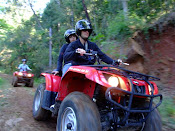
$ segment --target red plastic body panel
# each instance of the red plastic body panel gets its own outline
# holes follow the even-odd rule
[[[102,86],[103,87],[107,88],[111,87],[108,83],[104,75],[105,74],[107,74],[115,76],[119,78],[122,82],[122,86],[124,86],[126,91],[131,91],[131,87],[129,83],[128,79],[123,76],[118,75],[111,73],[103,71],[96,70],[95,68],[86,66],[71,66],[66,73],[62,79],[60,76],[56,76],[52,74],[44,73],[41,74],[44,76],[45,76],[46,84],[46,90],[55,92],[59,92],[58,93],[56,100],[61,100],[61,101],[70,93],[76,91],[82,92],[85,94],[86,94],[92,98],[93,97],[96,84],[98,84]],[[144,81],[135,79],[131,79],[133,83],[134,84],[140,86],[145,86],[145,90],[147,95],[149,95],[149,89],[148,84]],[[158,94],[158,89],[155,83],[154,82],[150,82],[154,87],[154,95],[157,94]]]
[[[107,82],[102,73],[103,72],[98,71],[94,68],[93,67],[79,66],[71,66],[68,70],[67,72],[62,79],[60,87],[58,92],[58,96],[57,100],[62,100],[70,93],[74,91],[78,91],[83,92],[88,95],[92,98],[94,93],[96,83],[97,83],[106,87],[110,87],[110,86]]]
[[[54,92],[58,92],[59,86],[61,81],[61,77],[60,76],[52,75],[54,74],[45,73],[41,73],[41,75],[45,77],[46,85],[46,89],[44,89],[50,91]]]

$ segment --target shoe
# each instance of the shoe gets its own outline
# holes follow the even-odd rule
[[[56,101],[55,104],[54,104],[50,106],[50,111],[54,114],[52,115],[56,115],[54,116],[58,115],[58,111],[61,103],[60,101]]]
[[[54,104],[50,106],[50,111],[53,112],[55,111],[55,107],[54,109],[55,105],[56,104]]]

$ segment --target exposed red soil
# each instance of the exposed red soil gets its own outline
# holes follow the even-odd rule
[[[141,43],[142,49],[143,49],[145,53],[144,57],[144,61],[143,65],[146,73],[159,77],[161,80],[161,84],[159,83],[160,86],[166,87],[172,89],[174,88],[175,84],[175,27],[172,25],[165,25],[167,26],[162,29],[164,29],[160,34],[158,30],[155,31],[151,29],[149,30],[149,34],[150,35],[146,36],[142,34],[136,37],[135,40],[139,43]],[[146,41],[145,37],[149,37],[148,38]]]

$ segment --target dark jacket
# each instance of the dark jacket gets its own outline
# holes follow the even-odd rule
[[[65,44],[61,47],[59,55],[57,62],[57,69],[56,70],[60,72],[62,71],[62,70],[63,56],[65,51],[69,44]],[[64,61],[64,63],[65,63],[65,62]]]
[[[81,48],[85,50],[85,47],[81,43],[79,39],[75,41],[71,43],[70,43],[65,52],[64,55],[65,64],[70,63],[72,63],[72,65],[91,65],[95,63],[95,59],[92,59],[88,56],[82,55],[84,56],[80,56],[80,54],[76,53],[76,49],[79,48]],[[97,51],[97,54],[102,61],[108,64],[112,64],[113,63],[113,59],[112,59],[102,52],[95,43],[88,41],[87,40],[88,45],[88,49],[95,51]]]

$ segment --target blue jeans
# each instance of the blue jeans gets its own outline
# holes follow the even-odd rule
[[[62,70],[62,78],[64,75],[72,64],[70,63],[66,64],[65,64]]]

